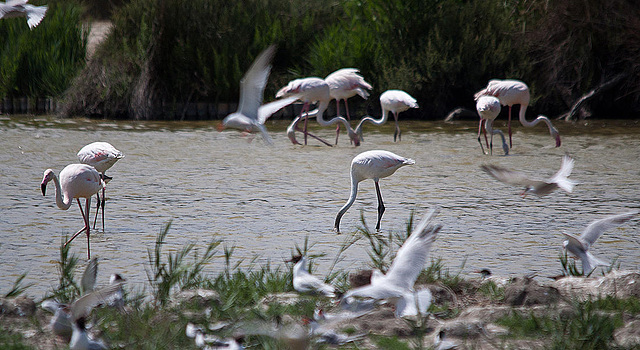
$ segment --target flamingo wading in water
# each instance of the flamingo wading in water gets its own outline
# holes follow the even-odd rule
[[[359,70],[354,68],[343,68],[332,73],[325,78],[325,80],[329,85],[331,98],[336,99],[336,115],[340,117],[340,100],[344,100],[345,108],[348,122],[351,121],[348,104],[347,100],[357,94],[366,100],[369,96],[369,92],[366,90],[371,90],[373,87],[359,74]],[[336,130],[336,144],[338,143],[338,139],[340,127],[339,123]]]
[[[52,169],[45,170],[41,186],[43,197],[46,193],[46,187],[49,182],[53,180],[56,188],[56,203],[59,209],[67,210],[72,204],[73,199],[76,199],[84,220],[84,227],[72,236],[64,245],[65,247],[82,232],[86,232],[87,240],[87,249],[88,259],[90,259],[90,232],[89,213],[91,197],[96,194],[105,187],[104,181],[101,179],[100,174],[94,167],[84,164],[70,164],[61,171],[58,178]],[[86,198],[86,211],[83,210],[80,202],[80,198]]]
[[[109,143],[105,142],[94,142],[83,147],[77,154],[78,158],[82,164],[86,164],[91,166],[101,173],[101,177],[105,184],[109,182],[112,178],[105,175],[106,170],[110,169],[118,160],[124,158],[124,154]],[[94,220],[93,229],[95,229],[98,213],[102,207],[102,228],[104,233],[105,225],[104,212],[106,196],[105,194],[106,190],[103,186],[102,193],[102,199],[98,193],[97,196],[97,208]]]
[[[401,140],[401,133],[398,122],[398,114],[411,108],[419,108],[417,100],[407,93],[400,90],[388,90],[380,95],[380,101],[382,112],[381,118],[377,120],[368,116],[363,118],[356,127],[356,131],[362,139],[362,129],[364,122],[369,122],[376,125],[382,125],[387,122],[389,112],[392,112],[395,120],[396,128],[394,134],[394,142]]]
[[[288,85],[279,90],[276,95],[276,98],[282,98],[292,96],[296,96],[305,103],[301,111],[300,116],[305,118],[304,131],[305,139],[304,143],[307,144],[307,123],[309,116],[315,115],[318,122],[321,126],[329,126],[338,123],[342,123],[345,127],[352,142],[358,147],[360,143],[358,137],[345,118],[338,116],[328,121],[324,120],[323,116],[331,99],[329,85],[323,79],[315,77],[292,80]],[[316,110],[309,112],[309,104],[317,101],[320,103]],[[298,144],[294,137],[288,136],[294,144]],[[292,125],[294,126],[300,121],[295,119]]]
[[[388,151],[380,150],[365,151],[352,159],[350,172],[351,176],[351,191],[349,199],[346,203],[339,211],[336,217],[334,227],[335,231],[340,233],[339,226],[342,217],[355,201],[357,194],[358,184],[365,179],[372,179],[375,184],[378,201],[378,217],[376,227],[379,231],[381,219],[385,209],[379,186],[379,180],[391,175],[402,166],[415,164],[414,160],[400,156]]]
[[[530,101],[530,94],[528,86],[523,82],[516,80],[490,80],[487,86],[475,94],[476,101],[482,96],[487,95],[497,97],[501,104],[509,107],[508,128],[510,143],[510,147],[512,147],[511,112],[512,106],[520,103],[519,120],[524,127],[532,127],[543,121],[548,126],[551,136],[555,138],[557,148],[561,145],[560,135],[551,122],[546,116],[540,115],[534,120],[530,122],[526,120],[525,113]]]
[[[506,143],[505,137],[501,130],[493,129],[493,123],[495,119],[499,114],[501,110],[501,106],[499,101],[496,97],[490,96],[483,96],[477,99],[476,108],[480,118],[478,133],[478,141],[484,154],[486,154],[483,148],[480,136],[484,122],[485,135],[485,141],[490,150],[490,154],[492,154],[493,138],[493,134],[500,134],[503,144],[503,148],[505,155],[508,155],[509,147]],[[486,134],[487,130],[490,133],[491,143],[488,143]]]

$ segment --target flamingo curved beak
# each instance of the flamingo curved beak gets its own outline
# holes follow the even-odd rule
[[[44,181],[41,185],[41,190],[44,197],[46,194],[46,187],[47,185]]]
[[[554,147],[560,147],[561,145],[561,140],[560,135],[556,135],[556,146]]]

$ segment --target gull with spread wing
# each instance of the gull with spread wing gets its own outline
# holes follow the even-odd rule
[[[267,144],[274,144],[268,133],[264,124],[269,117],[279,110],[295,102],[300,97],[297,95],[293,95],[262,105],[264,91],[271,68],[271,62],[276,51],[276,46],[272,45],[263,51],[255,60],[240,82],[240,97],[239,106],[237,111],[227,116],[222,122],[218,129],[233,128],[249,132],[260,132],[263,138]]]
[[[427,301],[431,299],[430,293],[426,290],[414,292],[413,287],[426,262],[431,247],[442,225],[432,225],[431,221],[437,210],[432,210],[424,216],[398,251],[394,260],[387,273],[383,275],[378,271],[372,276],[371,284],[353,289],[346,292],[341,300],[343,307],[352,304],[355,298],[386,300],[396,304],[396,316],[400,317],[418,313],[417,309],[425,309],[429,306]]]
[[[622,224],[636,216],[639,212],[636,211],[623,214],[614,215],[598,220],[592,222],[583,232],[579,237],[569,233],[561,233],[568,239],[563,242],[563,247],[581,260],[582,264],[583,272],[586,275],[590,274],[597,266],[609,266],[610,264],[594,257],[589,251],[590,246],[607,230]]]
[[[524,186],[525,188],[521,194],[524,198],[528,193],[532,193],[541,196],[547,195],[557,189],[560,188],[567,192],[571,193],[576,182],[567,178],[572,172],[574,164],[574,160],[570,156],[565,155],[562,160],[561,169],[553,176],[546,180],[539,180],[531,179],[523,173],[495,165],[482,165],[481,169],[499,181],[516,186]]]
[[[293,257],[289,262],[295,262],[293,269],[293,286],[296,291],[300,293],[323,295],[329,297],[335,297],[336,292],[336,288],[326,283],[319,278],[310,274],[307,268],[307,260],[305,256],[298,256]]]

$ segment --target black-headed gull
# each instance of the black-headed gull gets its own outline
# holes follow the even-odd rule
[[[583,274],[587,275],[593,271],[597,266],[608,266],[610,264],[594,257],[589,250],[590,246],[607,230],[617,226],[629,220],[638,215],[638,211],[615,215],[591,222],[579,237],[569,233],[561,233],[568,239],[563,242],[563,247],[581,260],[582,264]]]
[[[307,268],[307,260],[305,256],[295,256],[289,262],[295,262],[293,269],[293,287],[297,292],[307,294],[318,294],[330,297],[335,297],[336,293],[336,288],[326,283],[317,277],[310,274]]]

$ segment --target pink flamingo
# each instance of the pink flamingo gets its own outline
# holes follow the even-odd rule
[[[78,158],[82,164],[86,164],[91,166],[101,173],[101,179],[107,184],[112,178],[104,174],[110,168],[120,159],[124,158],[124,154],[109,143],[105,142],[94,142],[83,147],[77,154]],[[105,187],[102,190],[102,199],[98,193],[97,196],[97,208],[96,215],[94,219],[93,229],[95,229],[98,213],[102,207],[102,227],[104,233],[104,212],[106,195],[105,194]]]
[[[510,143],[510,147],[512,147],[511,112],[512,105],[520,104],[519,120],[524,127],[532,127],[543,121],[548,126],[551,136],[555,138],[557,147],[561,146],[561,141],[559,133],[553,126],[550,120],[545,116],[541,115],[531,122],[527,121],[525,117],[526,110],[530,101],[530,94],[528,86],[523,82],[516,80],[490,80],[487,86],[478,92],[474,96],[476,100],[483,96],[488,95],[497,97],[502,105],[509,106],[508,128]]]
[[[65,247],[81,233],[86,231],[87,239],[88,259],[90,259],[90,241],[89,243],[90,232],[89,213],[91,197],[96,194],[105,187],[105,183],[101,178],[100,174],[94,167],[84,164],[70,164],[61,171],[59,178],[55,174],[52,169],[45,170],[41,186],[43,197],[46,193],[46,186],[53,179],[56,190],[56,203],[58,207],[63,210],[67,210],[72,204],[74,197],[79,205],[85,223],[84,227],[72,236],[64,245]],[[86,198],[86,214],[83,210],[80,202],[80,198]]]
[[[346,203],[339,211],[335,220],[334,229],[339,233],[339,225],[342,217],[355,201],[359,182],[368,179],[373,179],[375,185],[378,201],[378,217],[376,227],[378,231],[380,227],[380,222],[385,209],[379,186],[379,180],[391,175],[402,166],[415,164],[414,160],[400,156],[388,151],[380,150],[365,151],[352,159],[350,172],[351,178],[351,191],[349,199]]]
[[[318,122],[321,126],[329,126],[338,123],[342,123],[346,128],[350,138],[357,147],[360,143],[357,135],[344,117],[336,117],[328,121],[323,119],[323,115],[326,110],[331,99],[329,85],[323,79],[315,77],[292,80],[288,85],[279,90],[276,95],[276,98],[282,98],[297,95],[304,103],[300,116],[305,118],[305,122],[303,131],[305,136],[305,146],[307,143],[307,123],[309,116],[315,115]],[[309,104],[318,101],[320,106],[315,110],[309,113]],[[291,125],[298,124],[295,120]]]
[[[503,149],[506,155],[508,155],[509,147],[506,143],[505,137],[501,130],[493,129],[492,125],[494,120],[499,114],[501,110],[501,106],[499,101],[496,97],[490,96],[483,96],[477,99],[476,108],[480,117],[479,129],[478,130],[478,141],[480,144],[483,154],[486,154],[482,145],[480,135],[483,128],[483,121],[486,126],[485,129],[485,142],[487,142],[487,147],[490,148],[490,152],[492,155],[493,135],[498,134],[501,136],[503,144]],[[491,143],[489,144],[486,134],[487,130],[491,136]]]
[[[398,114],[411,108],[419,108],[417,100],[407,93],[401,90],[387,90],[380,96],[380,100],[382,112],[381,118],[377,120],[368,116],[363,118],[356,127],[356,131],[362,139],[362,128],[365,121],[369,122],[376,125],[383,125],[387,120],[389,112],[392,112],[395,120],[396,128],[394,135],[394,142],[401,139],[401,133],[398,122]]]
[[[371,90],[372,86],[359,74],[359,70],[354,68],[343,68],[332,73],[325,78],[325,81],[329,84],[331,97],[336,100],[336,115],[340,116],[339,101],[344,99],[345,108],[348,122],[351,121],[347,99],[359,94],[363,99],[367,99],[370,93],[366,90]],[[336,144],[337,146],[340,127],[339,123],[336,129]]]

